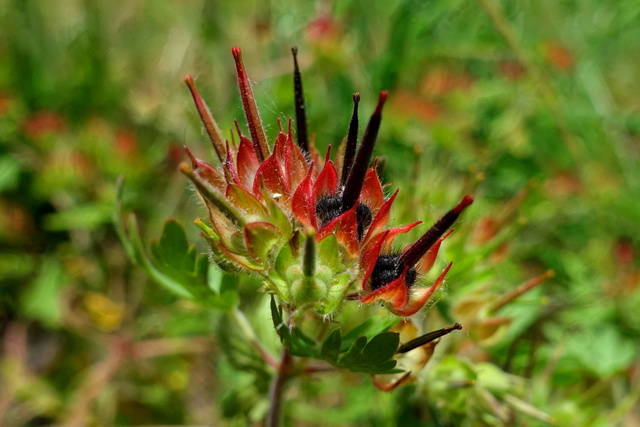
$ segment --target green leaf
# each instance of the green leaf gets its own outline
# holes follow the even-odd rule
[[[68,210],[46,215],[44,219],[44,227],[46,230],[57,231],[75,229],[79,229],[94,230],[108,223],[112,212],[112,201],[107,202],[91,203],[72,207]]]
[[[390,332],[384,332],[375,336],[367,344],[367,338],[363,336],[356,339],[352,346],[349,349],[339,360],[337,366],[355,372],[360,372],[372,374],[385,373],[389,373],[396,365],[396,361],[391,359],[398,348],[399,340],[399,334]]]
[[[205,256],[197,257],[195,245],[189,246],[184,228],[176,219],[166,220],[160,239],[152,241],[151,248],[154,264],[161,272],[168,276],[197,300],[207,305],[205,301],[210,302],[211,290],[207,278],[208,261]]]
[[[319,353],[318,349],[314,340],[304,334],[298,327],[294,327],[291,332],[289,344],[289,350],[292,355],[302,357],[318,357],[320,353]]]
[[[358,337],[363,336],[369,338],[386,331],[393,326],[399,321],[399,317],[387,317],[383,318],[379,316],[375,316],[368,319],[343,335],[342,340],[341,351],[343,352],[350,348]]]
[[[4,155],[0,157],[0,192],[9,191],[14,189],[18,186],[19,182],[19,177],[21,169],[21,165],[13,156],[9,155]]]
[[[195,267],[196,257],[195,247],[189,247],[185,232],[182,226],[175,219],[171,219],[165,222],[162,234],[160,239],[152,241],[151,246],[151,251],[158,266],[162,268],[166,273],[170,273],[174,278],[181,279],[203,279],[197,276]]]
[[[60,324],[62,313],[60,302],[61,290],[64,285],[66,278],[62,267],[59,260],[52,258],[45,258],[40,267],[40,271],[37,277],[26,290],[22,296],[21,301],[22,310],[28,318],[39,320],[45,325],[49,327],[55,327]]]
[[[148,257],[145,251],[139,231],[136,220],[134,215],[129,215],[129,236],[122,231],[119,232],[121,240],[131,259],[135,261],[138,265],[144,269],[151,278],[171,292],[183,298],[194,299],[194,296],[181,284],[177,282],[157,269]]]
[[[338,365],[343,368],[349,369],[356,368],[355,370],[357,371],[358,366],[363,363],[363,351],[365,347],[367,342],[367,337],[362,336],[357,339],[349,349],[340,359]]]
[[[199,258],[203,263],[206,270],[207,283],[209,288],[215,294],[207,293],[205,305],[212,308],[216,308],[225,311],[237,306],[239,302],[239,296],[237,291],[238,285],[238,279],[236,275],[224,272],[215,264],[211,263],[204,257]]]
[[[124,229],[121,219],[120,210],[122,190],[121,180],[118,184],[118,194],[116,208],[113,218],[115,228],[126,252],[133,261],[140,267],[156,282],[181,298],[186,298],[210,308],[226,311],[230,310],[236,306],[239,298],[235,288],[235,278],[210,268],[207,256],[197,256],[196,247],[188,244],[185,231],[181,224],[175,219],[168,220],[165,224],[161,238],[151,243],[152,259],[148,257],[141,239],[135,216],[130,215],[128,222],[128,232]]]
[[[282,342],[289,350],[292,355],[302,357],[318,357],[320,354],[316,345],[315,341],[307,336],[297,327],[290,330],[283,321],[282,308],[277,305],[274,295],[272,296],[270,305],[271,309],[272,319],[275,329]]]
[[[342,338],[340,329],[334,329],[330,334],[324,342],[321,349],[320,358],[336,366],[339,357]]]
[[[392,332],[384,332],[372,338],[364,349],[364,355],[369,359],[372,364],[381,364],[391,359],[396,352],[399,344],[399,334]]]
[[[625,370],[630,366],[637,354],[637,341],[624,337],[612,324],[603,324],[582,332],[572,333],[567,340],[567,353],[578,361],[583,366],[601,378],[605,378]]]
[[[280,338],[281,342],[285,343],[285,340],[290,340],[290,336],[289,331],[285,324],[283,323],[282,308],[277,305],[276,301],[274,296],[272,294],[270,305],[272,317],[273,324],[275,329],[277,333]]]
[[[245,338],[244,334],[239,334],[234,324],[230,320],[230,316],[222,316],[219,320],[219,324],[216,330],[216,336],[221,349],[227,357],[228,362],[238,371],[251,371],[268,375],[266,368],[266,363],[264,359]]]

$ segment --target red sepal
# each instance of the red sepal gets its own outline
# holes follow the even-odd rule
[[[384,286],[379,288],[367,295],[361,297],[360,301],[364,303],[369,303],[378,300],[383,300],[389,303],[393,309],[400,310],[408,305],[410,296],[408,287],[405,281],[405,277],[409,269],[407,266],[404,270],[401,276]]]
[[[363,241],[365,242],[380,231],[386,224],[389,218],[390,212],[391,207],[397,195],[399,190],[396,190],[392,196],[385,202],[384,202],[375,216],[369,229]]]
[[[256,155],[254,147],[252,143],[248,138],[241,136],[241,141],[238,149],[237,158],[237,173],[240,184],[247,190],[252,190],[252,186],[256,172],[259,168],[260,165]]]
[[[444,239],[448,237],[455,229],[451,229],[451,230],[441,237],[427,252],[418,262],[415,267],[416,271],[420,275],[427,273],[433,266],[441,245]]]
[[[336,235],[338,242],[345,246],[349,254],[353,257],[358,256],[359,243],[358,239],[356,209],[358,205],[354,205],[350,210],[339,216],[339,223],[338,230]]]
[[[226,150],[227,154],[225,159],[222,165],[225,175],[226,180],[228,183],[232,183],[240,185],[240,181],[236,171],[234,160],[235,157],[233,152],[233,148],[231,148],[227,142]]]
[[[261,164],[255,175],[252,192],[256,195],[261,194],[261,189],[262,185],[273,195],[278,195],[280,201],[287,205],[290,197],[289,189],[286,185],[282,170],[274,153]]]
[[[362,247],[360,265],[360,270],[364,271],[363,282],[363,289],[366,291],[370,291],[369,282],[369,278],[375,266],[378,257],[381,251],[382,246],[387,238],[389,231],[387,231],[378,234],[368,241],[366,245]]]
[[[313,190],[314,195],[314,199],[317,203],[323,196],[336,194],[338,187],[338,177],[337,172],[331,160],[328,160],[316,179]]]
[[[373,211],[377,211],[384,202],[384,195],[382,186],[376,171],[376,161],[374,164],[366,173],[359,201],[365,204]]]
[[[424,307],[424,306],[430,299],[435,291],[443,284],[445,277],[449,271],[453,263],[451,262],[443,271],[431,287],[415,287],[411,289],[411,294],[409,302],[403,307],[399,308],[395,307],[391,307],[390,310],[394,314],[405,317],[410,316],[414,314]]]
[[[313,198],[313,187],[311,175],[313,169],[313,165],[309,168],[309,172],[306,177],[295,190],[292,199],[292,211],[297,220],[306,226],[311,226],[317,229],[317,224],[315,210],[315,206]]]

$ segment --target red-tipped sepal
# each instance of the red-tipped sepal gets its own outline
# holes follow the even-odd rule
[[[363,241],[365,243],[373,236],[374,236],[382,230],[386,224],[389,218],[390,212],[391,207],[397,195],[399,190],[396,190],[392,196],[382,204],[380,208],[375,216]]]
[[[368,294],[361,297],[360,301],[364,303],[370,303],[377,300],[381,300],[389,303],[392,309],[391,311],[404,309],[410,302],[410,296],[409,289],[406,284],[405,278],[409,269],[406,267],[401,276],[382,287]]]
[[[407,317],[416,313],[425,306],[432,296],[441,286],[444,282],[445,277],[449,271],[453,263],[451,262],[443,271],[431,287],[413,287],[411,290],[411,294],[408,302],[403,308],[398,308],[392,305],[390,309],[391,312],[399,316]]]
[[[427,252],[418,262],[415,267],[416,271],[420,275],[427,273],[433,266],[437,257],[440,247],[442,243],[447,237],[453,233],[454,229],[452,229],[441,237]]]

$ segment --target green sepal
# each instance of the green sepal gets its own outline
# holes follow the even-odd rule
[[[332,276],[331,271],[325,267],[319,268],[315,265],[311,268],[307,268],[307,273],[315,273],[311,276],[305,275],[305,267],[304,262],[309,252],[314,255],[316,251],[314,237],[300,234],[290,242],[282,247],[276,258],[274,267],[276,272],[282,281],[272,281],[276,285],[280,284],[286,286],[286,292],[279,288],[278,292],[288,296],[285,302],[292,303],[296,306],[300,306],[311,303],[322,302],[327,293],[327,288]],[[295,257],[292,245],[296,245],[298,248],[302,248]],[[315,263],[315,257],[310,261]]]
[[[262,193],[264,199],[269,213],[268,220],[272,224],[280,230],[282,236],[286,239],[290,237],[293,231],[291,221],[289,217],[284,213],[280,207],[263,188]]]
[[[296,260],[291,247],[292,243],[292,242],[283,246],[280,250],[276,258],[274,266],[275,270],[282,278],[286,277],[287,270]]]
[[[235,264],[252,271],[262,271],[265,269],[265,265],[257,262],[248,254],[244,255],[232,252],[220,243],[212,242],[211,247],[212,250],[216,256],[216,262],[222,266],[225,262],[233,261],[229,264]]]
[[[317,245],[317,251],[321,264],[325,265],[331,269],[335,273],[340,273],[346,269],[340,258],[340,246],[337,241],[335,234],[331,234],[320,241]]]
[[[316,309],[320,315],[328,314],[336,310],[345,300],[346,293],[352,282],[351,276],[347,271],[338,275],[333,278],[322,304],[318,304]]]
[[[298,307],[311,303],[315,303],[322,302],[326,296],[327,290],[326,284],[322,281],[314,277],[308,277],[304,276],[299,279],[291,281],[291,294],[294,304]],[[295,266],[292,270],[296,270]]]
[[[266,287],[275,293],[281,301],[290,302],[291,298],[288,283],[274,270],[270,270],[268,273],[268,281]]]
[[[226,196],[222,194],[219,190],[201,177],[198,173],[193,171],[191,167],[184,165],[181,168],[181,172],[185,174],[194,184],[203,198],[216,207],[218,212],[222,213],[225,217],[232,221],[236,226],[243,226],[246,221],[244,217],[237,207],[230,203]]]
[[[234,184],[229,184],[227,187],[225,197],[234,205],[245,212],[247,218],[258,218],[262,219],[266,218],[267,211],[257,198],[242,188]]]
[[[208,240],[212,240],[218,242],[220,241],[220,238],[215,230],[207,225],[202,218],[198,218],[194,220],[194,224],[204,232],[203,237],[204,237]]]
[[[247,224],[244,229],[244,233],[245,243],[248,251],[257,264],[262,265],[265,269],[268,264],[268,259],[274,247],[276,247],[281,239],[281,233],[274,225],[264,222],[253,222]]]

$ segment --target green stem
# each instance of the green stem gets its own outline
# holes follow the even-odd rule
[[[280,365],[273,356],[264,346],[253,329],[245,315],[239,309],[235,308],[229,314],[249,340],[251,344],[262,356],[267,363],[275,369],[279,369]]]
[[[289,353],[287,348],[283,348],[281,361],[271,384],[269,395],[271,404],[267,420],[267,427],[275,427],[279,426],[280,418],[280,413],[282,405],[282,397],[285,383],[287,380],[293,364],[293,358]]]

